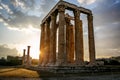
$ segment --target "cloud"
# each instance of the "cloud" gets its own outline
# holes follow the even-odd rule
[[[120,1],[116,0],[103,0],[99,1],[96,1],[96,7],[91,11],[93,11],[94,17],[95,26],[99,26],[106,25],[106,24],[119,22],[120,24],[120,19],[118,18],[120,15],[120,7],[119,9],[120,5]]]
[[[79,0],[77,1],[81,4],[87,4],[88,5],[93,3],[97,0]]]
[[[55,5],[56,1],[54,0],[51,1],[47,0],[28,0],[30,1],[26,0],[8,0],[4,1],[6,0],[1,0],[0,5],[0,22],[1,22],[10,29],[10,27],[15,29],[13,30],[17,30],[15,28],[21,29],[22,31],[22,28],[28,28],[29,26],[30,25],[35,28],[39,29],[40,23],[44,16],[47,15],[48,11]]]
[[[47,12],[50,11],[50,8],[54,7],[54,6],[56,2],[55,0],[50,0],[52,1],[48,0],[41,0],[41,4],[42,2],[41,7],[43,11],[43,12]]]
[[[99,52],[98,55],[100,54],[104,55],[105,53],[110,54],[108,53],[112,54],[111,50],[115,49],[119,49],[120,52],[120,42],[119,44],[120,37],[119,32],[120,34],[120,17],[119,19],[120,13],[120,0],[78,0],[76,1],[80,2],[75,4],[79,4],[91,10],[92,10],[94,19],[95,34],[96,48],[100,50],[97,51]],[[51,9],[57,2],[57,0],[21,0],[0,0],[0,22],[10,29],[10,30],[25,31],[29,31],[35,29],[35,30],[40,28],[39,27],[41,21],[47,14]],[[68,0],[71,1],[72,3],[72,0]],[[101,50],[101,54],[100,52]]]
[[[96,39],[96,43],[99,49],[100,48],[114,48],[112,49],[117,48],[119,48],[120,44],[119,39],[120,41],[120,19],[118,18],[120,15],[120,1],[118,0],[101,0],[99,1],[97,0],[96,3],[97,6],[93,9],[94,21],[94,27],[96,27],[100,29],[96,31],[98,32],[95,32]]]
[[[8,47],[5,43],[4,45],[0,45],[0,57],[5,57],[6,55],[17,56],[18,54],[18,52],[16,48],[11,49],[9,48]]]
[[[28,9],[26,10],[30,9],[34,9],[34,7],[35,1],[33,0],[28,0],[30,1],[24,0],[10,0],[11,4],[13,4],[14,7],[24,9],[22,10]]]

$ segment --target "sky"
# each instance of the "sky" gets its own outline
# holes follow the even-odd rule
[[[30,45],[31,47],[30,55],[34,58],[39,58],[39,53],[40,33],[40,25],[41,21],[54,6],[59,0],[0,0],[0,57],[4,57],[8,55],[17,56],[22,56],[23,52],[23,49],[27,49],[27,46]],[[84,7],[91,10],[93,12],[95,40],[96,52],[96,57],[98,58],[102,58],[114,56],[120,56],[120,31],[120,0],[63,0],[73,4],[74,4],[78,6]],[[89,55],[88,51],[87,26],[86,16],[82,14],[83,25],[84,29],[84,42],[85,58],[88,59]]]

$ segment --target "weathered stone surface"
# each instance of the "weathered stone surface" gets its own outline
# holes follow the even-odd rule
[[[73,65],[77,67],[82,66],[84,66],[84,53],[83,36],[83,31],[82,22],[80,19],[80,13],[82,13],[87,14],[88,18],[88,28],[89,50],[90,56],[89,54],[90,61],[90,65],[94,65],[95,61],[95,49],[94,34],[93,23],[93,19],[92,12],[89,10],[82,7],[77,7],[76,5],[72,4],[66,2],[61,0],[61,1],[56,4],[55,6],[49,13],[42,21],[41,33],[40,52],[41,50],[40,63],[41,65],[46,67],[61,66],[61,67]],[[68,15],[66,17],[65,13],[65,9],[67,9],[73,11],[74,15],[74,18]],[[73,20],[75,23],[72,25],[70,22],[70,20]],[[58,53],[56,52],[57,47],[56,44],[58,44]],[[57,26],[58,28],[58,36],[57,34]],[[57,38],[58,37],[58,43],[56,42]],[[59,18],[57,20],[57,14]]]
[[[69,31],[70,23],[70,19],[67,17],[65,17],[66,25],[66,50],[67,58],[67,62],[70,63],[70,54],[69,56],[70,52],[70,43],[69,45],[70,39],[70,35]]]
[[[45,31],[46,29],[45,34],[45,44],[44,51],[45,49],[44,54],[44,65],[46,65],[48,63],[49,59],[50,47],[50,21],[48,19],[45,24]]]
[[[82,26],[83,28],[82,24],[82,20],[80,20],[79,23],[80,27],[79,25],[80,35],[80,40],[79,38],[80,46],[79,44],[80,52],[79,54],[81,55],[78,57],[80,57],[80,61],[79,61],[82,66],[84,63],[84,52],[83,39],[83,30]]]
[[[75,48],[74,43],[75,45],[74,38],[74,26],[72,25],[70,25],[69,32],[70,36],[69,37],[70,41],[69,42],[69,46],[70,50],[69,48],[70,52],[69,50],[70,54],[69,52],[70,63],[74,63],[74,56]]]
[[[49,60],[49,64],[53,64],[51,65],[55,64],[56,60],[56,30],[57,32],[56,23],[56,13],[53,13],[51,16],[51,28],[50,41],[50,53]]]
[[[75,10],[74,12],[75,20],[75,54],[76,64],[79,65],[83,65],[84,61],[83,60],[83,41],[82,28],[82,22],[80,20],[80,11],[79,10]]]
[[[28,46],[27,53],[27,66],[30,66],[30,46]]]
[[[90,65],[96,64],[95,63],[95,45],[94,38],[94,34],[93,21],[93,17],[90,13],[90,15],[88,15],[88,32],[89,46],[89,51]]]
[[[72,24],[71,26],[70,20],[72,20],[68,17],[65,18],[66,22],[66,49],[67,59],[67,63],[73,63],[74,61],[74,30],[73,32],[74,29]]]
[[[59,11],[59,27],[58,25],[59,29],[58,42],[58,54],[57,65],[64,65],[65,64],[67,60],[66,59],[66,44],[65,31],[65,13],[64,15],[65,10],[65,6],[63,5],[59,5],[58,9]]]
[[[40,45],[40,49],[39,62],[40,67],[41,66],[43,62],[44,55],[44,51],[45,41],[45,24],[42,24],[41,27],[41,36]]]

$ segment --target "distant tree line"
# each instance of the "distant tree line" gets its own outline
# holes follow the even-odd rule
[[[104,58],[97,59],[96,61],[103,61],[104,63],[104,65],[120,65],[120,56],[116,57]]]
[[[8,56],[10,57],[12,58],[10,59],[9,60],[7,56],[7,58],[6,60],[3,56],[0,60],[0,66],[13,66],[22,65],[22,59],[20,59],[16,57]]]

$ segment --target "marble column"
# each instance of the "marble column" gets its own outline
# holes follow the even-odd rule
[[[74,63],[74,53],[75,49],[74,42],[75,44],[74,39],[74,26],[72,25],[70,25],[69,32],[70,36],[69,34],[69,46],[70,50],[69,48],[70,52],[69,50],[70,54],[69,52],[70,63]]]
[[[69,34],[70,30],[69,32],[70,28],[69,30],[70,26],[70,19],[67,17],[65,17],[66,25],[66,50],[67,58],[67,62],[70,63],[70,43],[69,45],[70,41],[70,32]]]
[[[83,38],[82,33],[83,35],[82,30],[81,26],[82,28],[82,24],[80,20],[80,11],[79,10],[75,10],[74,12],[75,20],[75,53],[76,65],[83,65],[84,61],[83,60]]]
[[[48,63],[49,59],[50,47],[50,20],[47,20],[45,23],[45,41],[44,45],[45,43],[44,52],[44,60],[43,58],[44,62],[44,66]]]
[[[89,54],[90,62],[91,66],[93,64],[95,64],[95,47],[94,34],[93,22],[93,18],[92,14],[88,14],[88,32],[89,46]]]
[[[49,55],[50,58],[49,63],[50,65],[54,65],[56,61],[56,30],[57,32],[56,25],[56,18],[57,14],[54,12],[51,16],[51,25],[50,38],[50,57]]]
[[[23,49],[23,61],[22,59],[23,65],[25,65],[25,57],[26,49]]]
[[[26,46],[28,47],[27,52],[27,66],[30,66],[30,46]]]
[[[58,31],[59,35],[58,33],[58,55],[57,64],[58,66],[62,66],[66,64],[67,60],[66,49],[66,42],[65,33],[66,35],[65,31],[66,33],[65,28],[65,13],[64,15],[65,11],[65,6],[64,5],[60,5],[58,6],[59,18],[59,27],[58,25],[59,29],[59,33]]]
[[[40,43],[40,49],[39,62],[40,67],[41,66],[43,62],[44,52],[45,40],[45,23],[41,24],[41,36],[40,40],[41,38]]]
[[[80,40],[79,38],[80,42],[80,64],[83,65],[84,65],[84,50],[83,37],[83,27],[82,23],[83,25],[82,20],[79,21],[79,24],[80,28],[79,26],[80,34]]]
[[[69,63],[73,63],[74,61],[74,36],[73,25],[71,25],[70,20],[71,19],[67,17],[65,18],[66,22],[66,47],[67,61]]]

